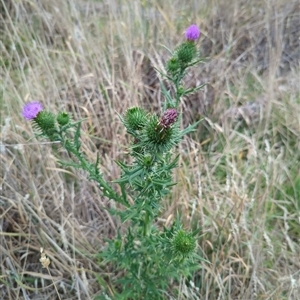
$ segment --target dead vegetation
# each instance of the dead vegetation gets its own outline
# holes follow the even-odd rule
[[[167,56],[162,44],[172,49],[181,41],[184,28],[191,23],[197,23],[202,30],[200,49],[206,63],[192,70],[186,81],[187,86],[210,82],[206,89],[191,96],[182,103],[183,125],[204,118],[197,132],[184,140],[180,146],[181,164],[175,175],[178,182],[171,197],[165,201],[160,222],[165,225],[179,210],[187,227],[201,226],[204,234],[199,243],[202,254],[209,263],[203,263],[190,282],[182,283],[178,299],[297,299],[300,292],[299,253],[300,229],[300,155],[299,35],[300,29],[300,13],[298,1],[195,1],[189,5],[181,1],[9,1],[1,0],[1,61],[2,95],[0,99],[1,111],[1,128],[0,269],[0,299],[57,299],[56,285],[61,299],[92,299],[113,282],[116,275],[100,266],[94,256],[105,246],[105,238],[113,238],[117,228],[122,226],[102,208],[115,205],[100,196],[96,186],[88,181],[84,173],[60,169],[56,155],[61,151],[58,145],[38,142],[33,136],[33,129],[20,116],[21,107],[27,100],[40,99],[49,110],[66,110],[72,113],[75,119],[85,118],[83,139],[84,149],[91,160],[95,160],[97,152],[101,153],[102,170],[109,180],[119,177],[119,170],[113,161],[126,157],[127,135],[117,115],[134,105],[141,105],[154,112],[159,111],[162,101],[158,79],[153,66],[161,68]],[[41,246],[51,262],[48,273],[39,262]]]

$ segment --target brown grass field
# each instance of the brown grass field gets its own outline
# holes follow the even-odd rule
[[[126,158],[128,138],[118,115],[133,105],[139,105],[153,112],[159,111],[162,100],[159,82],[153,67],[162,68],[168,54],[163,45],[171,49],[183,41],[185,28],[195,22],[201,29],[199,47],[206,62],[193,68],[186,79],[186,85],[195,86],[208,81],[206,88],[182,101],[182,126],[204,118],[196,132],[184,138],[178,149],[180,153],[180,166],[174,174],[176,182],[172,195],[164,201],[159,224],[167,225],[180,212],[186,228],[201,227],[203,235],[198,241],[199,250],[205,259],[189,282],[181,282],[178,299],[261,299],[265,300],[300,299],[300,68],[300,5],[298,0],[232,0],[193,1],[161,0],[86,0],[61,1],[57,0],[1,0],[1,92],[0,155],[1,160],[0,235],[0,299],[83,299],[93,299],[105,289],[109,291],[119,274],[101,266],[94,257],[105,245],[105,238],[113,238],[117,228],[123,225],[102,208],[116,205],[99,195],[96,184],[89,182],[85,173],[71,169],[63,170],[58,163],[59,146],[34,137],[34,129],[21,116],[22,107],[27,101],[40,100],[49,111],[69,111],[75,120],[84,118],[82,137],[85,153],[92,161],[100,153],[102,170],[108,180],[116,179],[121,174],[114,160]],[[43,268],[39,260],[41,246],[51,262],[48,268]],[[113,294],[108,294],[107,299],[114,299]]]

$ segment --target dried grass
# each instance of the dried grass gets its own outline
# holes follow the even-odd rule
[[[178,183],[171,198],[166,199],[160,222],[166,224],[180,211],[187,227],[201,226],[204,234],[199,243],[204,258],[210,262],[199,265],[199,271],[189,284],[181,283],[181,294],[177,299],[297,299],[300,292],[299,254],[300,228],[299,222],[300,190],[299,156],[300,142],[299,48],[300,14],[298,1],[194,1],[188,4],[183,1],[45,1],[7,1],[1,0],[1,22],[2,48],[1,71],[3,95],[0,99],[1,111],[1,137],[0,262],[0,299],[57,299],[56,286],[61,299],[92,299],[103,287],[102,281],[113,282],[115,275],[99,266],[94,256],[105,246],[105,238],[112,238],[120,224],[102,208],[116,205],[99,195],[96,185],[87,181],[85,173],[60,169],[52,150],[60,152],[59,146],[40,142],[33,138],[33,129],[20,116],[21,107],[27,100],[38,99],[49,109],[56,111],[62,109],[71,112],[75,119],[86,118],[82,139],[85,152],[92,161],[100,151],[102,169],[108,180],[119,177],[119,171],[113,160],[126,158],[127,136],[116,113],[122,114],[129,106],[142,105],[153,111],[160,110],[161,96],[158,81],[152,66],[159,66],[167,58],[161,43],[172,49],[180,41],[184,28],[192,22],[199,24],[203,31],[200,47],[203,55],[207,56],[207,62],[190,73],[186,84],[194,85],[209,81],[210,85],[204,90],[184,100],[184,124],[205,117],[204,121],[195,135],[186,138],[178,149],[181,155],[180,167],[175,175]],[[51,277],[39,262],[41,246],[51,262],[49,269]]]

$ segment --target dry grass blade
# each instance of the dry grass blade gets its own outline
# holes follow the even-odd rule
[[[84,173],[60,169],[51,149],[64,156],[58,145],[37,142],[30,125],[21,118],[20,111],[25,102],[38,99],[51,111],[65,110],[71,113],[74,119],[84,118],[82,139],[85,153],[93,162],[99,152],[101,168],[108,180],[116,179],[121,174],[114,161],[126,157],[127,135],[117,115],[134,105],[140,105],[152,111],[159,112],[162,99],[158,78],[153,68],[164,63],[167,54],[162,44],[172,49],[181,39],[184,28],[191,23],[197,23],[202,28],[201,51],[207,62],[188,74],[187,85],[192,87],[209,81],[207,88],[190,96],[182,102],[184,125],[206,117],[196,134],[185,139],[180,146],[180,167],[175,175],[178,183],[171,198],[165,201],[165,210],[159,221],[165,224],[180,210],[187,227],[201,226],[204,234],[198,242],[204,258],[211,263],[203,262],[189,284],[182,281],[180,299],[298,299],[300,292],[299,256],[300,250],[300,117],[299,67],[300,53],[300,13],[298,1],[276,0],[266,1],[136,1],[64,1],[52,0],[13,1],[0,0],[1,61],[1,138],[0,151],[1,167],[0,190],[0,299],[91,299],[109,288],[110,281],[115,280],[110,270],[101,268],[94,256],[105,246],[105,238],[113,238],[120,223],[100,207],[111,207],[115,205],[99,195],[96,186],[88,181]],[[39,248],[45,248],[51,263],[43,270],[39,259],[49,260]]]

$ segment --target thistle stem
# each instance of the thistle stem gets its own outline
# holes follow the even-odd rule
[[[125,205],[126,206],[128,206],[123,200],[103,178],[102,175],[97,172],[97,167],[96,165],[91,163],[86,159],[82,153],[75,144],[69,141],[62,135],[64,134],[60,134],[60,140],[61,142],[64,146],[67,151],[75,156],[79,162],[78,167],[85,171],[89,173],[89,178],[97,182],[104,195],[105,196],[109,198]]]

